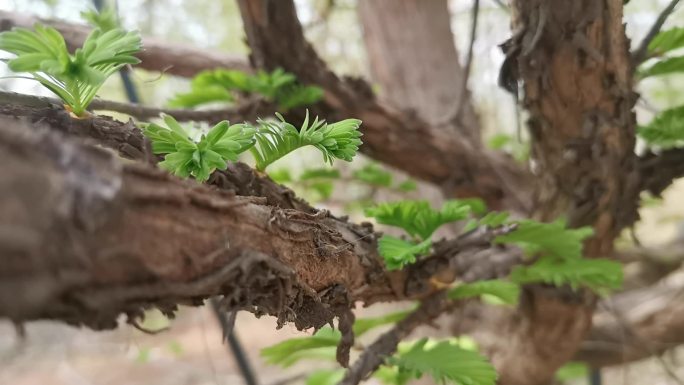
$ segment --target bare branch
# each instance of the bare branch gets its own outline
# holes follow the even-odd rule
[[[663,279],[659,284],[618,294],[606,300],[606,306],[594,315],[593,328],[575,358],[596,367],[616,365],[641,359],[660,354],[667,350],[684,343],[684,273],[680,270]]]
[[[169,44],[153,38],[145,38],[143,42],[144,50],[137,55],[142,61],[138,67],[152,71],[157,71],[185,77],[192,77],[200,71],[217,68],[229,68],[249,72],[251,68],[245,58],[235,55],[200,49],[189,45],[177,44]],[[70,49],[74,49],[81,46],[91,29],[85,25],[73,24],[56,20],[48,20],[4,11],[0,11],[0,31],[8,30],[14,27],[31,28],[37,22],[52,26],[62,33]]]
[[[363,381],[382,365],[387,357],[391,356],[396,350],[399,343],[411,333],[417,327],[432,321],[451,307],[452,303],[447,301],[443,292],[439,292],[430,296],[421,302],[421,306],[404,319],[396,324],[392,329],[382,335],[366,348],[362,354],[352,366],[348,369],[339,385],[356,385]]]
[[[474,44],[477,36],[477,28],[479,17],[479,12],[480,4],[479,0],[473,0],[471,23],[471,32],[470,39],[464,71],[464,75],[456,105],[454,106],[454,110],[449,113],[443,124],[445,124],[458,121],[460,115],[464,105],[465,105],[465,101],[468,94],[468,81],[470,76],[473,57]]]
[[[673,13],[680,0],[671,0],[667,7],[663,9],[654,23],[651,27],[646,35],[640,43],[638,47],[632,54],[632,61],[636,67],[637,66],[647,59],[648,47],[652,40],[657,36],[668,17]]]
[[[94,99],[88,109],[92,111],[109,111],[123,113],[144,121],[159,117],[162,113],[171,115],[179,121],[198,121],[214,123],[224,120],[235,122],[256,121],[258,117],[270,116],[276,111],[275,106],[265,101],[258,99],[247,101],[240,105],[223,109],[202,110],[184,109],[172,109],[151,107],[135,104],[99,99]],[[63,105],[60,100],[56,98],[34,96],[10,92],[0,91],[0,103],[16,103],[34,107],[46,107]]]

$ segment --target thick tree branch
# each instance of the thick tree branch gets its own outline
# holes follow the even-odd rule
[[[616,258],[624,263],[625,280],[622,289],[627,290],[640,289],[655,284],[662,279],[684,266],[684,240],[680,239],[675,241],[658,247],[638,248],[616,251]]]
[[[266,205],[268,198],[244,197],[179,180],[139,164],[123,165],[107,153],[45,132],[31,133],[35,127],[15,127],[15,119],[3,121],[0,139],[6,174],[0,189],[1,214],[0,250],[6,258],[0,266],[2,293],[27,293],[0,297],[0,315],[19,321],[49,317],[96,328],[114,327],[117,314],[125,313],[134,318],[145,307],[156,306],[169,314],[178,303],[198,303],[207,296],[226,294],[225,307],[278,315],[281,322],[292,321],[300,328],[314,326],[335,316],[341,298],[324,297],[332,287],[342,288],[351,301],[371,302],[423,296],[434,290],[429,278],[445,269],[453,269],[464,281],[504,275],[519,258],[510,252],[510,263],[501,263],[500,257],[491,259],[490,269],[484,268],[483,252],[491,248],[493,233],[483,232],[437,244],[435,255],[405,271],[392,273],[384,271],[374,243],[377,236],[368,225],[354,225],[323,212],[283,209]],[[137,128],[107,119],[76,120],[63,113],[60,121],[45,109],[33,111],[44,115],[43,125],[55,130],[96,138],[98,142],[116,148],[132,147],[142,154],[143,140],[135,139]],[[274,182],[262,178],[261,187]],[[237,166],[238,171],[246,175],[245,168]]]
[[[684,270],[672,274],[663,280],[659,284],[618,294],[604,301],[599,311],[594,316],[594,326],[576,356],[577,360],[585,361],[594,367],[610,366],[638,360],[662,353],[684,343]]]
[[[217,68],[230,68],[248,72],[252,69],[244,59],[238,56],[214,51],[202,50],[192,46],[179,44],[169,44],[153,38],[146,38],[143,42],[144,50],[137,56],[142,60],[138,67],[152,71],[158,71],[185,77],[192,77],[200,71]],[[63,34],[70,49],[74,49],[81,46],[91,29],[90,27],[56,20],[47,20],[0,10],[0,31],[8,30],[14,27],[20,27],[31,28],[37,22],[52,26]]]
[[[319,85],[326,90],[324,102],[317,105],[316,114],[332,120],[353,116],[363,121],[364,145],[361,150],[370,156],[419,178],[442,186],[449,195],[482,197],[492,208],[508,208],[526,213],[530,202],[529,191],[531,177],[526,171],[507,156],[474,146],[464,138],[453,135],[448,131],[430,125],[413,114],[394,110],[375,99],[369,85],[358,79],[341,79],[331,72],[304,37],[292,1],[284,0],[251,1],[240,0],[239,4],[252,53],[250,58],[255,67],[269,69],[280,67],[295,74],[301,82]],[[288,36],[288,45],[282,45],[282,36]]]

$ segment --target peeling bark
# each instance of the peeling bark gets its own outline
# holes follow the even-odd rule
[[[138,58],[142,61],[137,67],[152,71],[157,71],[185,77],[191,77],[204,70],[219,68],[230,68],[248,72],[252,69],[244,58],[226,53],[204,50],[189,45],[175,44],[171,45],[154,38],[145,38],[143,42],[144,49],[138,54]],[[41,19],[35,17],[20,15],[12,12],[0,11],[0,31],[5,31],[15,27],[32,28],[35,23],[39,22],[53,27],[62,33],[70,50],[80,47],[92,29],[85,25],[73,24],[61,21]]]

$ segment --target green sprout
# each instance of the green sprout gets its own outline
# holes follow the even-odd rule
[[[116,28],[104,32],[99,28],[92,31],[81,48],[76,49],[73,55],[69,53],[63,36],[54,28],[36,24],[33,30],[22,28],[14,28],[10,31],[0,33],[0,49],[18,56],[7,61],[9,68],[15,72],[26,72],[45,87],[61,98],[71,112],[78,117],[84,116],[87,108],[106,79],[127,64],[136,64],[141,61],[134,56],[141,48],[141,39],[138,32],[129,32]]]

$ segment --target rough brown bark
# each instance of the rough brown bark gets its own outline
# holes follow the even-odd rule
[[[280,67],[295,74],[301,81],[318,85],[326,90],[324,103],[317,105],[316,114],[335,120],[352,116],[363,120],[364,145],[360,150],[370,156],[419,178],[442,186],[449,196],[482,197],[492,209],[505,208],[520,212],[528,211],[530,181],[528,172],[505,155],[476,147],[463,138],[453,135],[438,127],[434,127],[413,114],[398,111],[376,100],[368,84],[359,79],[340,79],[328,69],[304,37],[292,1],[288,0],[277,1],[273,0],[259,1],[240,0],[239,4],[249,44],[252,51],[250,59],[256,67],[269,69]],[[281,44],[282,36],[288,36],[288,45]]]
[[[355,301],[366,302],[421,297],[434,290],[430,277],[446,269],[453,269],[464,281],[504,275],[518,259],[515,255],[502,265],[500,258],[492,258],[487,270],[482,252],[492,247],[490,242],[494,234],[486,232],[437,244],[435,255],[403,272],[388,273],[383,269],[375,245],[376,236],[369,224],[356,225],[307,207],[305,203],[287,196],[289,190],[271,187],[275,184],[266,178],[257,178],[251,169],[237,165],[224,174],[229,186],[241,179],[230,174],[235,170],[253,186],[284,195],[281,199],[238,196],[252,193],[251,189],[220,190],[178,180],[152,168],[136,164],[121,164],[109,153],[44,132],[30,133],[37,125],[16,127],[16,118],[1,123],[0,144],[6,175],[1,186],[0,252],[6,257],[0,267],[1,296],[0,315],[19,321],[48,318],[99,328],[115,327],[117,314],[124,313],[134,318],[146,307],[155,306],[170,314],[176,304],[198,304],[210,295],[225,294],[225,307],[277,315],[281,322],[292,321],[300,328],[320,326]],[[37,110],[31,115],[24,106],[3,106],[5,116],[43,116],[42,125],[71,135],[95,137],[98,142],[120,150],[129,146],[145,153],[135,128],[108,119],[84,120],[50,118],[50,110]],[[301,204],[307,211],[284,209],[268,205],[269,201]]]
[[[632,224],[636,218],[639,184],[634,153],[635,121],[632,109],[635,100],[632,90],[632,70],[622,19],[622,0],[593,1],[534,0],[513,2],[513,37],[504,45],[507,57],[503,73],[514,75],[505,83],[512,84],[519,79],[524,83],[524,106],[530,112],[529,126],[532,143],[532,155],[539,184],[535,194],[535,218],[551,221],[564,216],[571,226],[592,226],[596,234],[585,244],[585,256],[612,256],[614,239],[624,227]],[[569,295],[560,289],[532,288],[527,289],[526,302],[515,314],[505,314],[491,321],[498,333],[495,338],[482,338],[484,349],[492,358],[501,375],[500,383],[508,385],[547,384],[557,369],[572,357],[589,330],[595,299],[590,296]]]
[[[176,44],[170,45],[153,38],[145,38],[143,43],[144,49],[138,55],[142,62],[137,66],[146,70],[163,72],[179,76],[190,77],[201,71],[216,68],[230,68],[250,72],[251,68],[244,58],[234,55],[213,51],[202,50],[189,45]],[[62,33],[70,50],[81,46],[91,29],[85,25],[73,24],[61,21],[41,19],[0,10],[0,31],[8,30],[14,27],[32,28],[35,23],[39,22],[54,27]]]
[[[447,0],[365,0],[358,3],[358,13],[361,24],[373,82],[379,85],[381,98],[406,111],[415,110],[421,118],[431,125],[442,124],[460,106],[457,126],[448,125],[444,128],[453,135],[465,136],[474,144],[481,143],[479,122],[468,90],[461,96],[463,83],[466,79],[464,68],[460,65],[450,25],[451,20]]]

